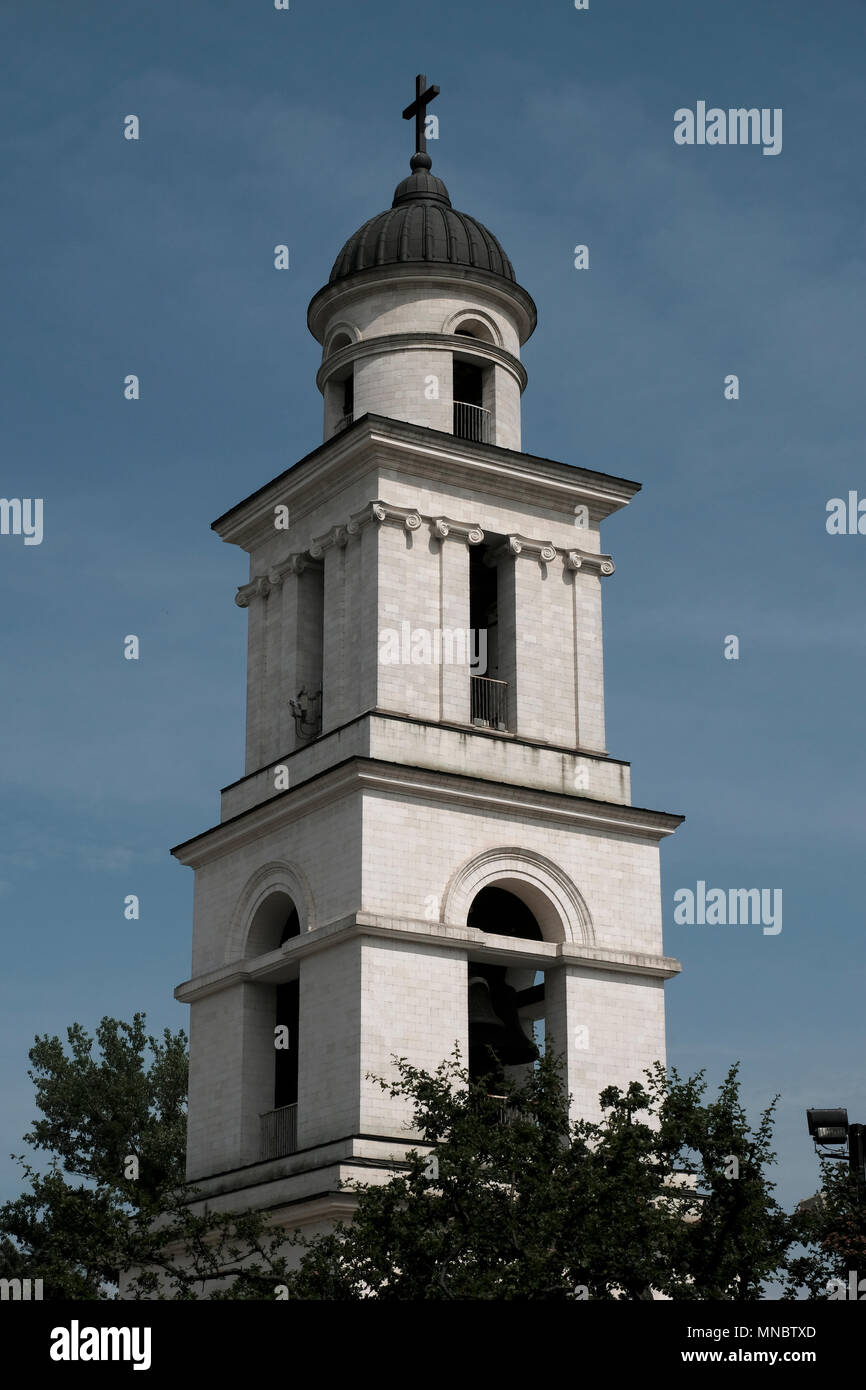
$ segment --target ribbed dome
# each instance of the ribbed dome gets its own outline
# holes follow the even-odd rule
[[[445,184],[430,173],[431,161],[428,155],[416,152],[410,162],[413,173],[398,185],[391,208],[372,218],[350,237],[335,261],[329,280],[331,284],[361,271],[397,263],[436,263],[472,267],[516,281],[513,267],[496,237],[473,217],[453,209]]]

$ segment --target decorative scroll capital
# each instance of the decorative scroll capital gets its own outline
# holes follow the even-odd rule
[[[415,509],[400,507],[377,500],[370,503],[358,512],[352,514],[345,528],[349,536],[357,535],[364,525],[373,522],[380,524],[386,523],[397,524],[410,531],[419,529],[422,523],[421,516]]]
[[[550,543],[536,540],[517,534],[511,534],[490,559],[494,563],[502,557],[514,557],[521,556],[533,559],[544,565],[551,564],[560,556],[566,570],[574,572],[580,570],[597,573],[605,576],[613,573],[615,568],[610,556],[575,549],[565,550]]]
[[[350,526],[335,525],[323,535],[313,539],[309,552],[310,556],[314,559],[321,559],[327,549],[333,546],[344,548],[348,542],[350,531]]]
[[[548,543],[535,540],[516,534],[510,534],[498,553],[508,556],[522,556],[533,559],[544,564],[548,564],[554,561],[558,553],[556,547]]]
[[[480,527],[474,524],[461,522],[444,517],[439,517],[430,520],[431,533],[436,539],[444,540],[450,537],[456,540],[460,540],[471,545],[480,545],[484,540],[484,532]]]
[[[267,598],[271,591],[272,585],[270,579],[265,576],[258,576],[248,584],[240,586],[235,596],[235,604],[242,608],[247,608],[252,598],[257,597]]]
[[[567,569],[573,571],[582,570],[604,576],[613,574],[615,567],[610,555],[596,553],[573,549],[567,552],[564,557],[564,562]]]

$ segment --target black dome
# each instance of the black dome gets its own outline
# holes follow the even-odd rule
[[[413,172],[397,186],[391,208],[372,218],[350,237],[335,261],[329,280],[330,284],[362,271],[398,263],[447,264],[471,267],[501,276],[516,284],[513,267],[496,237],[473,217],[453,209],[445,183],[430,173],[431,161],[427,154],[415,153],[410,162]]]

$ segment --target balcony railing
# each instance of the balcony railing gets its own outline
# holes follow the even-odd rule
[[[459,401],[453,401],[453,432],[456,437],[483,443],[490,443],[492,438],[491,415],[487,409]]]
[[[471,717],[472,723],[482,727],[491,727],[503,731],[507,729],[507,682],[485,677],[470,677],[471,703]]]
[[[518,1122],[537,1123],[537,1116],[526,1110],[518,1110],[509,1105],[509,1097],[488,1093],[488,1099],[498,1103],[497,1123],[504,1125],[510,1125]]]
[[[333,433],[337,433],[347,428],[353,423],[354,418],[354,414],[350,412],[342,415],[334,427]]]
[[[292,1104],[265,1113],[260,1116],[260,1160],[262,1161],[294,1153],[297,1148],[297,1104]]]

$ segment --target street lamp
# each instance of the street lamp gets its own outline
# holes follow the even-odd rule
[[[843,1108],[831,1109],[809,1108],[806,1113],[809,1133],[822,1157],[843,1161],[847,1157],[851,1173],[862,1182],[866,1182],[866,1124],[849,1124],[847,1110]],[[837,1147],[847,1145],[847,1154],[840,1152],[826,1152],[822,1146]]]
[[[838,1145],[847,1143],[848,1135],[848,1117],[846,1109],[813,1109],[806,1110],[809,1132],[816,1145]]]

